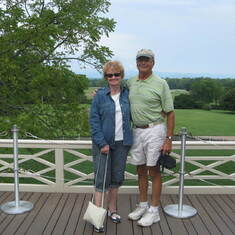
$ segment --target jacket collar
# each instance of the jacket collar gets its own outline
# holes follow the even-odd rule
[[[107,86],[105,87],[105,91],[104,91],[106,95],[110,95],[111,91],[110,92],[110,88],[111,87]],[[121,84],[120,89],[120,93],[122,93],[124,89],[124,88]]]

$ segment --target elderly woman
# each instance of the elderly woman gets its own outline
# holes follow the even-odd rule
[[[108,166],[105,182],[105,191],[107,191],[108,197],[108,215],[114,223],[121,223],[121,218],[117,211],[116,205],[118,189],[122,184],[124,180],[124,174],[127,156],[132,143],[132,135],[130,115],[130,106],[128,98],[128,90],[120,85],[124,75],[124,69],[120,62],[116,61],[108,61],[103,68],[103,74],[105,79],[107,80],[108,86],[99,89],[96,94],[93,100],[90,112],[90,122],[92,134],[93,148],[93,158],[95,173],[95,203],[97,206],[101,206],[102,195],[105,170],[105,164],[107,156],[108,158]],[[95,228],[96,232],[103,232],[104,228],[99,229]]]

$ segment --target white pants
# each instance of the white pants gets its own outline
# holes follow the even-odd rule
[[[141,165],[145,164],[148,166],[155,166],[160,155],[161,148],[164,143],[166,136],[166,128],[165,123],[161,123],[156,125],[155,126],[143,129],[139,128],[134,129],[133,132],[134,142],[130,151],[131,155],[131,163],[134,165]]]

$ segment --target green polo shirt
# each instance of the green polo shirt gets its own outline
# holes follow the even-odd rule
[[[140,80],[137,76],[127,80],[127,85],[129,88],[129,98],[131,106],[131,112],[132,118],[134,125],[139,125],[137,126],[146,125],[154,122],[163,121],[165,120],[161,114],[163,110],[166,114],[167,113],[174,110],[173,101],[168,84],[165,80],[153,74],[145,80]]]

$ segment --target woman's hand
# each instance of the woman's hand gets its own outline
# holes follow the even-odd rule
[[[100,149],[100,152],[103,154],[108,154],[109,152],[109,145],[106,145]]]

